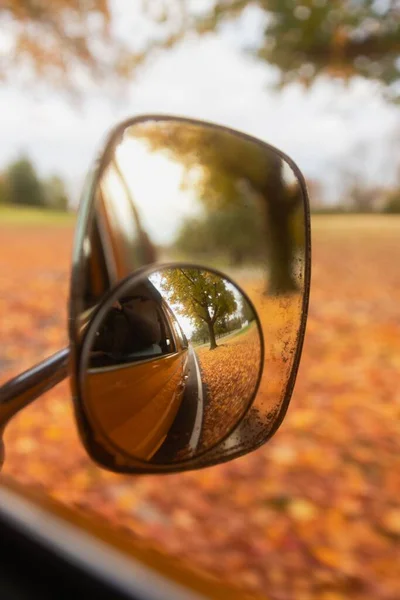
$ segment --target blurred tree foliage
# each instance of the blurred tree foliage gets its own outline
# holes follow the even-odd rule
[[[68,210],[68,197],[65,188],[64,183],[61,178],[57,176],[53,176],[45,180],[41,180],[29,158],[22,156],[10,164],[0,176],[0,204],[22,205],[36,207],[45,207],[51,209],[64,211]]]
[[[62,179],[58,175],[53,175],[44,182],[45,200],[46,207],[56,210],[66,211],[68,208],[68,198],[64,183]]]
[[[400,50],[400,3],[396,0],[217,0],[207,15],[197,18],[196,23],[197,30],[201,32],[215,31],[220,24],[238,17],[251,6],[258,8],[264,17],[264,26],[262,40],[253,50],[256,56],[279,69],[281,86],[293,82],[301,82],[308,87],[320,74],[347,79],[358,76],[381,82],[385,86],[387,94],[393,99],[399,99],[400,64],[398,59]]]
[[[8,193],[8,189],[7,182],[5,176],[0,174],[0,205],[5,204],[9,202]]]
[[[143,0],[124,5],[123,14],[134,16],[130,43],[118,39],[116,22],[121,18],[121,5],[110,0],[60,0],[51,3],[38,0],[7,0],[1,4],[0,13],[12,39],[10,56],[14,56],[15,63],[31,64],[38,74],[53,82],[66,84],[74,66],[83,67],[93,74],[103,76],[119,73],[128,76],[145,59],[162,49],[169,48],[193,33],[201,35],[218,31],[222,25],[239,18],[248,10],[259,10],[259,22],[263,24],[262,35],[255,40],[251,50],[256,56],[279,69],[281,86],[294,81],[308,86],[321,74],[347,80],[356,75],[382,83],[387,94],[391,99],[399,98],[400,7],[397,0],[217,0],[204,3],[193,0]],[[148,24],[150,34],[143,38],[143,23]]]
[[[236,311],[237,305],[233,292],[227,288],[224,281],[220,276],[213,273],[195,268],[191,269],[167,269],[163,274],[162,283],[163,289],[167,292],[169,301],[182,307],[176,311],[190,318],[197,327],[207,325],[210,350],[216,349],[216,329],[228,316]]]
[[[33,206],[39,207],[45,205],[45,195],[43,186],[32,164],[27,157],[22,157],[10,165],[7,170],[6,175],[6,183],[8,190],[8,200],[11,204]]]
[[[399,187],[389,194],[386,204],[384,208],[384,212],[390,214],[400,214],[400,187]]]
[[[41,0],[5,0],[0,6],[3,32],[8,31],[5,40],[9,45],[8,64],[3,60],[0,69],[0,77],[15,76],[15,67],[31,67],[36,75],[56,86],[67,87],[71,84],[72,70],[77,66],[82,70],[86,69],[92,75],[105,75],[108,60],[99,50],[99,43],[111,42],[110,29],[110,14],[108,0],[57,0],[57,2],[45,2]]]

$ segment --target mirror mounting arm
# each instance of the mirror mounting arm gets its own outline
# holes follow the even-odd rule
[[[6,425],[20,410],[27,406],[44,393],[52,388],[67,377],[67,370],[70,352],[68,348],[64,348],[43,361],[35,365],[4,384],[0,389],[0,469],[4,459],[4,453],[2,441],[2,434]]]

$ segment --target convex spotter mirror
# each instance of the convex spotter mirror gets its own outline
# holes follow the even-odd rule
[[[271,437],[285,417],[299,365],[306,323],[310,281],[310,235],[308,199],[303,176],[294,162],[280,151],[255,138],[224,127],[183,118],[145,115],[122,123],[113,130],[87,178],[80,207],[74,248],[69,307],[69,347],[0,388],[0,429],[19,410],[70,373],[77,425],[88,454],[101,466],[122,473],[170,472],[198,468],[229,460],[257,448]],[[213,318],[217,299],[225,297],[224,314],[211,325],[190,308],[201,296],[208,301],[209,320]]]
[[[243,419],[256,393],[263,368],[263,343],[261,329],[255,310],[246,295],[226,277],[216,272],[196,267],[178,264],[152,269],[129,277],[100,305],[85,334],[82,348],[79,386],[87,419],[96,434],[97,443],[114,458],[117,463],[127,467],[149,463],[163,466],[181,464],[199,457],[224,440]]]

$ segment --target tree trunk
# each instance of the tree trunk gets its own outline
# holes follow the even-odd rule
[[[290,220],[294,210],[301,199],[300,195],[293,198],[288,197],[288,191],[282,176],[282,159],[277,155],[271,155],[271,161],[268,175],[262,191],[265,201],[264,207],[267,224],[269,272],[269,279],[266,290],[269,295],[284,294],[297,290],[297,285],[293,275],[294,244],[290,230]]]
[[[208,330],[209,333],[210,347],[209,349],[212,350],[216,348],[217,346],[215,335],[214,328],[213,324],[211,322],[207,322]]]
[[[269,233],[270,237],[269,258],[270,262],[268,293],[273,295],[282,294],[298,290],[292,270],[293,266],[293,245],[289,228],[290,212],[283,202],[276,206],[273,202],[269,206],[270,225],[270,229]]]

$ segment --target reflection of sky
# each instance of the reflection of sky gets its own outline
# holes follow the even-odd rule
[[[153,241],[160,244],[171,242],[176,234],[181,222],[176,220],[176,214],[179,213],[180,217],[196,214],[198,210],[196,199],[190,191],[180,189],[181,181],[185,170],[179,163],[168,158],[160,152],[152,152],[146,149],[142,143],[132,139],[126,139],[117,149],[117,160],[136,203],[141,221]]]
[[[169,294],[165,291],[161,285],[162,279],[162,272],[156,272],[150,275],[149,279],[167,302],[174,313],[186,336],[190,338],[195,329],[191,319],[183,314],[183,306],[180,304],[172,304],[169,299]],[[233,293],[237,304],[237,310],[229,318],[241,317],[242,299],[242,295],[237,288],[226,280],[224,280],[226,288]]]

